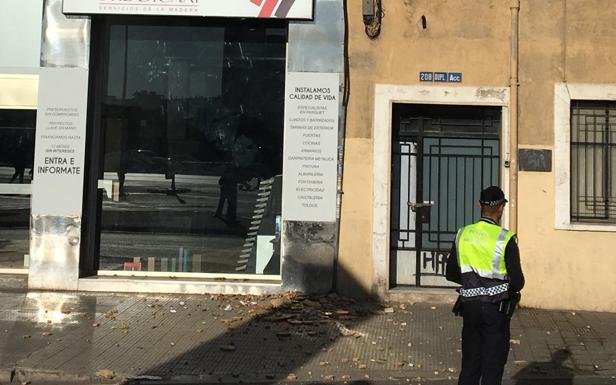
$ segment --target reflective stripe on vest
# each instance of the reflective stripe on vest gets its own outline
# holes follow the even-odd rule
[[[492,296],[504,293],[509,290],[509,286],[508,282],[503,284],[487,288],[483,287],[467,289],[461,288],[459,292],[461,296],[468,298],[480,296]]]
[[[505,249],[508,242],[515,234],[496,225],[484,221],[480,221],[474,224],[469,225],[459,230],[456,239],[457,255],[460,268],[462,273],[466,273],[473,272],[484,278],[492,279],[507,280],[507,272],[504,257]]]

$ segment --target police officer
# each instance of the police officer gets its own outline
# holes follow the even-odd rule
[[[495,185],[481,191],[479,203],[481,208],[481,218],[475,223],[459,229],[447,263],[446,278],[461,285],[459,300],[456,307],[463,317],[462,344],[462,367],[458,382],[458,385],[500,385],[509,350],[510,332],[510,317],[515,306],[515,299],[519,299],[519,291],[524,287],[524,278],[521,268],[516,235],[499,225],[507,201],[502,190]]]

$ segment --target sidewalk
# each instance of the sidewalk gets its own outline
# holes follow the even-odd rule
[[[245,383],[414,383],[455,384],[460,364],[460,319],[451,314],[449,305],[422,303],[412,304],[364,305],[333,295],[325,297],[275,296],[270,297],[76,294],[35,292],[0,292],[0,384],[46,383],[130,383],[134,384]],[[508,384],[616,384],[616,314],[521,309],[512,321],[512,348],[505,376]]]

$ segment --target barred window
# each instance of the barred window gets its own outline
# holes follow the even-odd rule
[[[596,101],[581,101],[571,100],[571,222],[616,223],[616,102]]]

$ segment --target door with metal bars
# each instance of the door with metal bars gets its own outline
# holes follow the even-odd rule
[[[493,185],[500,185],[500,139],[501,111],[499,107],[435,105],[405,105],[395,105],[392,150],[392,168],[390,240],[390,286],[408,285],[430,287],[441,287],[454,285],[445,279],[446,262],[458,228],[475,221],[479,218],[478,196],[481,189]]]

